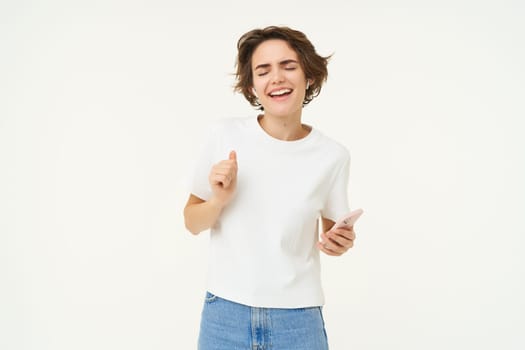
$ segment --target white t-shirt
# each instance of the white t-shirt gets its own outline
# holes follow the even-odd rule
[[[350,157],[346,148],[313,128],[306,137],[295,141],[283,141],[270,136],[260,126],[256,117],[224,119],[213,124],[206,140],[202,155],[197,161],[190,191],[199,198],[208,200],[212,194],[208,179],[209,172],[214,164],[227,158],[231,150],[236,150],[238,163],[237,186],[235,196],[223,210],[217,223],[210,231],[210,248],[208,282],[208,291],[225,299],[250,306],[282,308],[295,308],[324,305],[324,297],[321,284],[319,251],[315,244],[318,240],[318,220],[321,216],[335,221],[348,212],[347,189]]]

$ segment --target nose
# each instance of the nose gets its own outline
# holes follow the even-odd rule
[[[272,78],[271,81],[272,84],[278,84],[284,81],[284,76],[282,71],[279,67],[278,69],[273,70],[271,78]]]

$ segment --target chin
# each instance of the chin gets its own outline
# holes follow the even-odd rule
[[[302,104],[301,106],[292,108],[292,107],[281,106],[281,108],[264,108],[264,111],[269,114],[276,117],[287,117],[301,111],[302,107]]]

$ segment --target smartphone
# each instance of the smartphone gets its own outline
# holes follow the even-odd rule
[[[356,209],[347,214],[341,218],[337,221],[336,222],[332,228],[333,229],[339,228],[342,227],[352,227],[358,219],[363,213],[363,209]]]

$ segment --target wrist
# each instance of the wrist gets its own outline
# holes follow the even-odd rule
[[[222,202],[221,200],[214,196],[212,196],[208,201],[209,205],[211,206],[219,211],[220,211],[225,207],[226,203]]]

